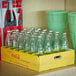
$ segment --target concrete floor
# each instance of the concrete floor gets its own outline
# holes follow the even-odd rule
[[[58,68],[53,70],[49,70],[44,72],[39,72],[41,73],[33,71],[22,67],[20,67],[16,65],[4,62],[0,62],[0,76],[76,76],[76,66],[74,65],[69,66],[61,68]]]

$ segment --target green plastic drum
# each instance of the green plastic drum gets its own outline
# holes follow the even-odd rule
[[[76,62],[76,12],[70,12],[68,15],[68,19],[70,32],[70,37],[72,45],[72,48],[75,49],[75,64]]]
[[[71,33],[76,33],[76,24],[69,24],[69,28]]]
[[[61,24],[58,24],[58,27],[57,27],[57,25],[52,25],[48,28],[48,30],[52,30],[53,32],[59,32],[60,33],[66,32],[67,24],[64,25],[64,24],[61,25]],[[64,28],[63,26],[65,26]],[[52,27],[51,27],[52,26]],[[58,28],[59,27],[59,28]]]
[[[62,32],[66,31],[67,24],[67,20],[68,12],[64,10],[56,10],[52,11],[47,11],[46,13],[47,21],[48,29],[50,30]]]
[[[76,24],[76,12],[71,12],[68,14],[68,18],[69,24],[73,24],[72,25]]]

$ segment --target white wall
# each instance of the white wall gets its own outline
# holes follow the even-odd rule
[[[66,10],[71,11],[75,11],[76,13],[76,0],[66,0]]]
[[[27,27],[28,28],[33,26],[37,28],[39,27],[42,28],[47,28],[46,18],[45,13],[44,11],[49,10],[64,10],[65,8],[65,0],[23,0],[23,5],[22,3],[23,7],[23,23],[24,27]]]

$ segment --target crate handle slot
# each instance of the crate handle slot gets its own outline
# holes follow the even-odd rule
[[[54,59],[60,59],[61,58],[60,54],[59,56],[55,56]]]

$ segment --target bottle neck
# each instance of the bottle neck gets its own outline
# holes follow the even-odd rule
[[[46,38],[47,42],[49,41],[50,43],[50,37],[48,37]]]
[[[57,45],[58,45],[60,41],[59,40],[59,35],[56,35],[55,37],[54,44]]]
[[[16,38],[16,33],[13,33],[13,37]]]
[[[55,35],[55,40],[58,40],[59,39],[59,35]]]
[[[10,34],[12,33],[7,33],[8,36],[12,35]]]
[[[66,35],[63,35],[63,39],[67,40],[67,39]]]
[[[41,47],[42,43],[42,39],[40,37],[38,40],[38,45],[40,45]]]
[[[22,39],[22,35],[23,34],[19,35],[19,38]]]
[[[13,6],[12,8],[12,0],[8,0],[7,3],[7,8],[8,10],[12,10]]]
[[[31,37],[31,42],[34,42],[35,40],[34,36],[32,39]]]
[[[7,10],[10,11],[11,15],[10,13],[11,17],[11,21],[13,21],[14,20],[13,13],[12,9],[13,10],[12,4],[12,0],[8,0],[7,6]]]

